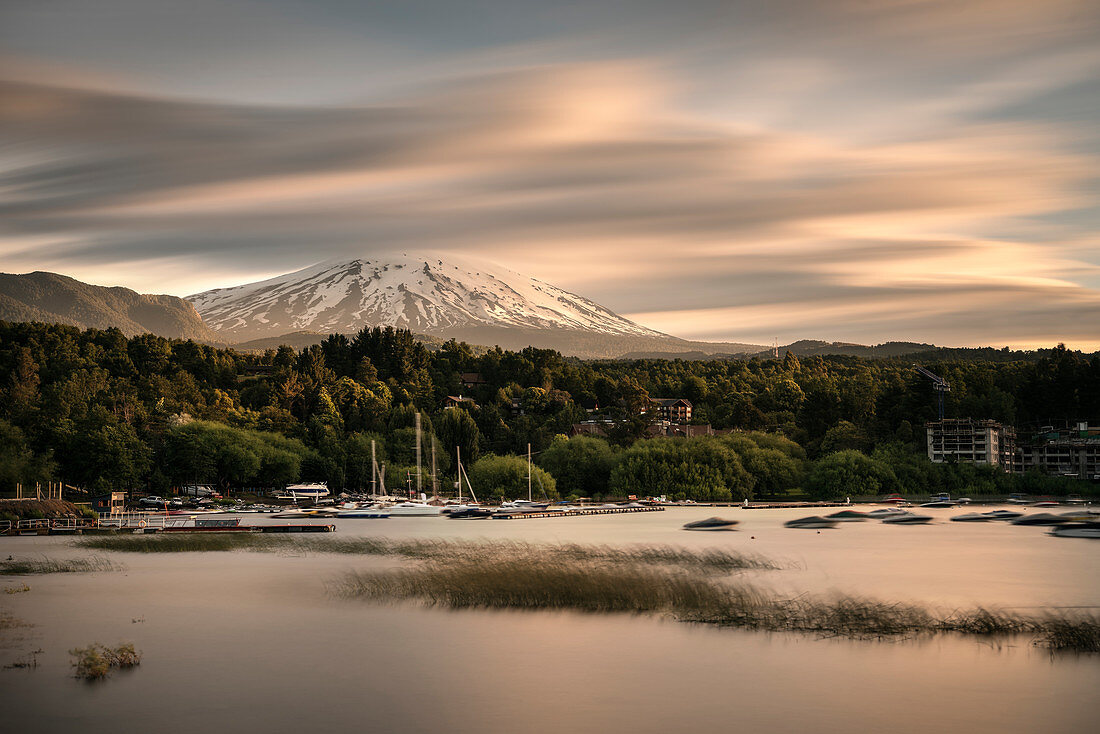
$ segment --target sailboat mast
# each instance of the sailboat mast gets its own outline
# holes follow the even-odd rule
[[[372,439],[371,443],[372,451],[372,469],[371,490],[372,496],[377,496],[377,481],[378,467],[376,457],[376,442]]]
[[[460,447],[456,445],[456,462],[458,470],[457,472],[458,484],[458,503],[462,505],[462,470],[460,454]]]
[[[531,482],[532,478],[531,451],[531,445],[529,442],[527,445],[528,471],[528,475],[527,479],[528,485],[528,502],[532,501],[532,486]]]
[[[433,498],[438,497],[437,477],[435,442],[434,436],[432,436],[431,443],[431,462],[432,466],[431,471],[432,488],[433,492]]]
[[[415,418],[416,442],[416,467],[417,471],[416,482],[417,493],[418,499],[421,492],[421,417],[418,411]]]

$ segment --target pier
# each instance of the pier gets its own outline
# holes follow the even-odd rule
[[[640,512],[653,512],[662,511],[666,508],[659,506],[638,506],[634,507],[610,507],[588,508],[578,508],[566,510],[547,510],[543,511],[496,513],[492,515],[492,519],[531,519],[547,517],[564,517],[594,515],[616,514]]]

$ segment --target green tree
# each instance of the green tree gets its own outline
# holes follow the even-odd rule
[[[815,463],[806,483],[807,492],[815,499],[838,499],[844,497],[870,497],[897,491],[899,485],[896,477],[890,467],[856,450],[843,450],[826,456]]]
[[[476,461],[469,469],[468,474],[476,494],[480,497],[500,496],[509,499],[526,498],[528,493],[528,464],[525,459],[514,456],[500,456],[493,454],[487,454]],[[555,478],[549,473],[537,466],[531,466],[532,496],[536,499],[540,498],[544,492],[549,499],[559,499]]]
[[[616,463],[616,457],[608,443],[602,439],[586,436],[577,436],[569,438],[563,436],[556,439],[539,456],[538,463],[554,476],[561,492],[566,495],[589,496],[603,495],[607,492],[611,473]]]

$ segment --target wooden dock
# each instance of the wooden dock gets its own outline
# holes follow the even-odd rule
[[[578,508],[567,510],[552,510],[525,512],[494,513],[491,519],[531,519],[553,517],[565,517],[580,516],[662,511],[666,508],[659,506],[639,506],[637,507],[614,507]]]

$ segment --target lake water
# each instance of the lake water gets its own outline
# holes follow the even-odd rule
[[[349,569],[377,568],[394,560],[318,554],[284,555],[239,552],[191,554],[105,554],[124,568],[117,572],[0,578],[0,588],[29,584],[31,592],[0,596],[0,610],[35,625],[0,633],[0,664],[42,648],[37,670],[0,670],[0,695],[6,731],[63,732],[176,731],[553,732],[1092,732],[1099,714],[1100,656],[1051,655],[1021,639],[995,643],[950,636],[898,642],[866,642],[706,628],[639,616],[593,616],[561,613],[457,612],[333,599],[325,584]],[[955,510],[931,510],[944,520],[925,527],[854,523],[823,531],[785,529],[781,522],[815,511],[688,508],[651,513],[530,520],[457,522],[441,518],[336,521],[338,534],[404,538],[503,539],[612,545],[649,544],[733,548],[788,563],[786,570],[748,573],[753,582],[786,593],[848,593],[950,608],[989,605],[1034,612],[1059,607],[1100,607],[1100,542],[1049,537],[1044,528],[945,522]],[[141,667],[92,686],[70,678],[68,649],[96,641],[110,644],[126,640],[145,652]],[[70,557],[82,553],[60,538],[0,538],[0,555]],[[738,532],[690,533],[679,529],[684,522],[716,514],[742,520]]]

